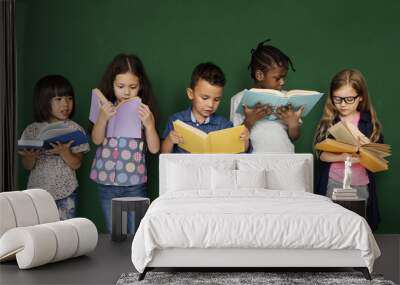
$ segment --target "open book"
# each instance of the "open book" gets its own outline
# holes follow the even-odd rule
[[[365,141],[365,136],[360,132],[356,126],[344,122],[339,122],[327,130],[335,139],[328,138],[321,142],[315,145],[315,149],[322,151],[337,153],[359,153],[360,157],[360,164],[364,167],[372,172],[376,172],[383,171],[388,169],[388,161],[383,158],[391,155],[391,146],[387,144],[373,143],[366,143],[362,144],[361,141]]]
[[[178,133],[183,136],[184,142],[178,145],[183,149],[191,153],[240,153],[245,151],[245,142],[240,139],[240,135],[246,129],[243,125],[212,132],[206,133],[179,120],[173,122],[174,130]]]
[[[266,104],[271,104],[274,113],[277,107],[282,106],[288,105],[289,103],[293,106],[294,110],[298,110],[302,106],[304,106],[304,110],[302,114],[302,117],[306,116],[316,104],[323,95],[324,94],[316,91],[300,90],[292,90],[287,92],[283,92],[278,90],[270,89],[261,89],[253,88],[249,90],[244,90],[244,94],[240,103],[236,111],[237,113],[244,114],[243,109],[243,105],[247,105],[249,108],[253,108],[257,103]],[[272,114],[265,119],[275,120],[276,116]]]
[[[81,144],[88,143],[88,139],[86,135],[82,132],[78,130],[71,130],[70,126],[63,122],[59,122],[55,123],[52,123],[42,129],[37,139],[27,139],[21,138],[18,142],[17,148],[21,150],[24,149],[50,149],[53,147],[49,144],[59,142],[64,144],[73,141],[70,147],[73,147]]]
[[[142,123],[137,110],[141,103],[141,99],[139,97],[135,97],[119,103],[116,107],[116,114],[110,118],[107,124],[106,137],[120,137],[137,138],[141,138],[142,134]],[[96,123],[100,110],[101,105],[108,101],[101,92],[94,92],[93,90],[92,95],[89,119],[91,122]]]

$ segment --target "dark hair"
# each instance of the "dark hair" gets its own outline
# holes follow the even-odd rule
[[[189,87],[193,89],[199,80],[202,79],[206,81],[212,85],[220,86],[222,87],[225,85],[226,81],[225,76],[223,72],[220,67],[219,67],[213,63],[209,62],[205,62],[207,63],[201,63],[196,66],[192,73],[190,85],[191,86]]]
[[[73,100],[73,108],[71,112],[70,117],[72,117],[75,111],[75,104],[74,93],[73,88],[70,82],[64,77],[60,75],[48,75],[38,80],[34,87],[33,104],[33,110],[34,118],[36,122],[42,122],[49,121],[51,116],[51,98],[58,96],[62,97],[65,96],[71,96]]]
[[[142,100],[143,103],[149,106],[150,109],[156,117],[157,107],[155,99],[153,95],[152,87],[141,61],[136,55],[130,54],[117,54],[112,61],[108,66],[101,80],[99,88],[105,96],[109,101],[114,102],[116,99],[113,86],[115,79],[117,75],[122,74],[129,72],[133,74],[138,77],[139,81],[139,90],[138,95]]]
[[[273,46],[269,45],[264,45],[265,43],[271,41],[268,39],[259,43],[255,49],[251,49],[251,59],[250,63],[248,67],[251,71],[251,77],[256,81],[255,75],[256,71],[260,70],[263,72],[267,72],[275,66],[284,67],[287,71],[289,68],[289,63],[292,70],[295,71],[291,59],[279,49]]]

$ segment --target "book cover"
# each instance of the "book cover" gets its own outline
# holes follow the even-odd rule
[[[49,144],[59,142],[64,144],[73,141],[70,147],[72,147],[89,142],[86,134],[78,130],[71,130],[71,128],[63,122],[50,124],[40,132],[37,139],[33,140],[29,140],[22,138],[18,141],[17,149],[50,149],[53,147]]]
[[[106,133],[106,137],[120,137],[137,138],[141,138],[142,134],[142,125],[138,111],[138,109],[141,103],[141,99],[139,97],[135,97],[120,103],[116,107],[116,114],[110,118],[107,124]],[[100,111],[100,107],[106,100],[103,95],[98,93],[92,92],[91,105],[90,109],[89,120],[94,123],[96,122]]]
[[[361,141],[365,141],[365,137],[356,127],[344,122],[339,122],[327,130],[335,139],[328,138],[316,144],[315,149],[317,150],[336,153],[358,153],[360,156],[360,164],[371,172],[378,172],[388,170],[388,161],[383,158],[391,155],[391,146],[387,144],[373,143],[361,143]]]
[[[206,133],[179,120],[173,122],[174,130],[183,136],[184,142],[178,145],[183,149],[191,153],[240,153],[245,151],[245,142],[240,139],[240,135],[245,129],[244,125],[225,129]]]
[[[241,101],[238,106],[236,112],[243,115],[243,105],[247,105],[248,107],[253,108],[257,103],[266,104],[271,104],[274,113],[276,111],[277,107],[286,105],[290,103],[293,106],[294,110],[298,110],[302,106],[304,106],[304,110],[302,114],[302,117],[306,116],[317,103],[324,94],[317,91],[301,90],[292,90],[285,93],[281,91],[272,89],[259,89],[253,88],[248,90],[244,90],[244,94]],[[277,118],[274,114],[269,115],[265,119],[274,120]]]

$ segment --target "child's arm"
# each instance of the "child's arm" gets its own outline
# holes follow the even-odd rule
[[[258,120],[263,119],[263,118],[272,114],[272,106],[268,104],[269,105],[262,105],[261,103],[257,103],[253,108],[249,108],[247,105],[243,105],[243,109],[245,116],[245,118],[243,123],[249,131],[250,130]]]
[[[245,130],[241,133],[240,138],[242,140],[245,142],[245,152],[247,152],[249,148],[250,144],[250,140],[249,142],[250,137],[250,133],[248,129],[246,127]]]
[[[161,148],[161,152],[164,153],[171,153],[173,150],[175,144],[178,144],[183,142],[183,138],[180,134],[173,130],[171,130],[167,137],[162,141]]]
[[[160,148],[160,140],[155,127],[155,120],[153,115],[148,106],[142,103],[139,108],[138,110],[140,117],[145,129],[145,134],[146,138],[147,146],[150,152],[154,154],[155,153],[159,152]]]
[[[116,110],[114,106],[109,102],[105,102],[104,104],[100,106],[100,110],[99,115],[96,122],[93,127],[91,134],[92,140],[94,144],[99,145],[104,141],[105,135],[105,131],[108,120],[116,113]]]
[[[326,162],[339,162],[346,161],[349,156],[351,162],[354,163],[359,163],[360,161],[360,159],[358,155],[346,153],[342,153],[338,154],[338,153],[325,152],[321,152],[320,156],[319,157],[320,160]]]
[[[278,108],[277,109],[276,113],[278,117],[286,123],[288,127],[288,135],[291,140],[295,140],[300,137],[300,119],[301,115],[304,110],[304,109],[303,105],[299,110],[295,111],[294,111],[291,104],[286,105],[288,106],[282,106]]]
[[[175,145],[183,142],[183,137],[173,129],[173,122],[176,118],[173,116],[170,118],[162,135],[161,149],[161,153],[172,153]]]
[[[58,154],[71,169],[75,170],[79,168],[81,164],[81,161],[83,157],[83,153],[72,153],[70,147],[73,142],[74,141],[70,141],[69,143],[63,144],[58,142],[54,144],[50,142],[50,144],[53,148],[47,151],[46,153],[50,155],[54,154]]]
[[[28,170],[32,170],[36,162],[37,158],[39,154],[39,150],[21,150],[23,151],[18,151],[18,154],[22,156],[22,163],[24,168]]]

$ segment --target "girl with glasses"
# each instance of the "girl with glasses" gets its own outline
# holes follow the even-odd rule
[[[326,101],[322,117],[318,125],[314,140],[314,144],[320,142],[329,136],[328,129],[335,124],[341,121],[355,125],[366,136],[359,138],[361,144],[372,142],[383,143],[382,128],[368,94],[366,82],[361,72],[355,69],[346,69],[335,75],[331,82],[329,96]],[[320,168],[316,191],[319,194],[331,197],[334,188],[342,188],[342,184],[344,173],[344,163],[348,157],[352,163],[352,178],[351,187],[357,189],[359,197],[367,200],[367,219],[372,229],[376,229],[380,220],[375,182],[375,178],[373,174],[360,165],[360,159],[358,154],[321,152],[317,154],[320,164]]]

